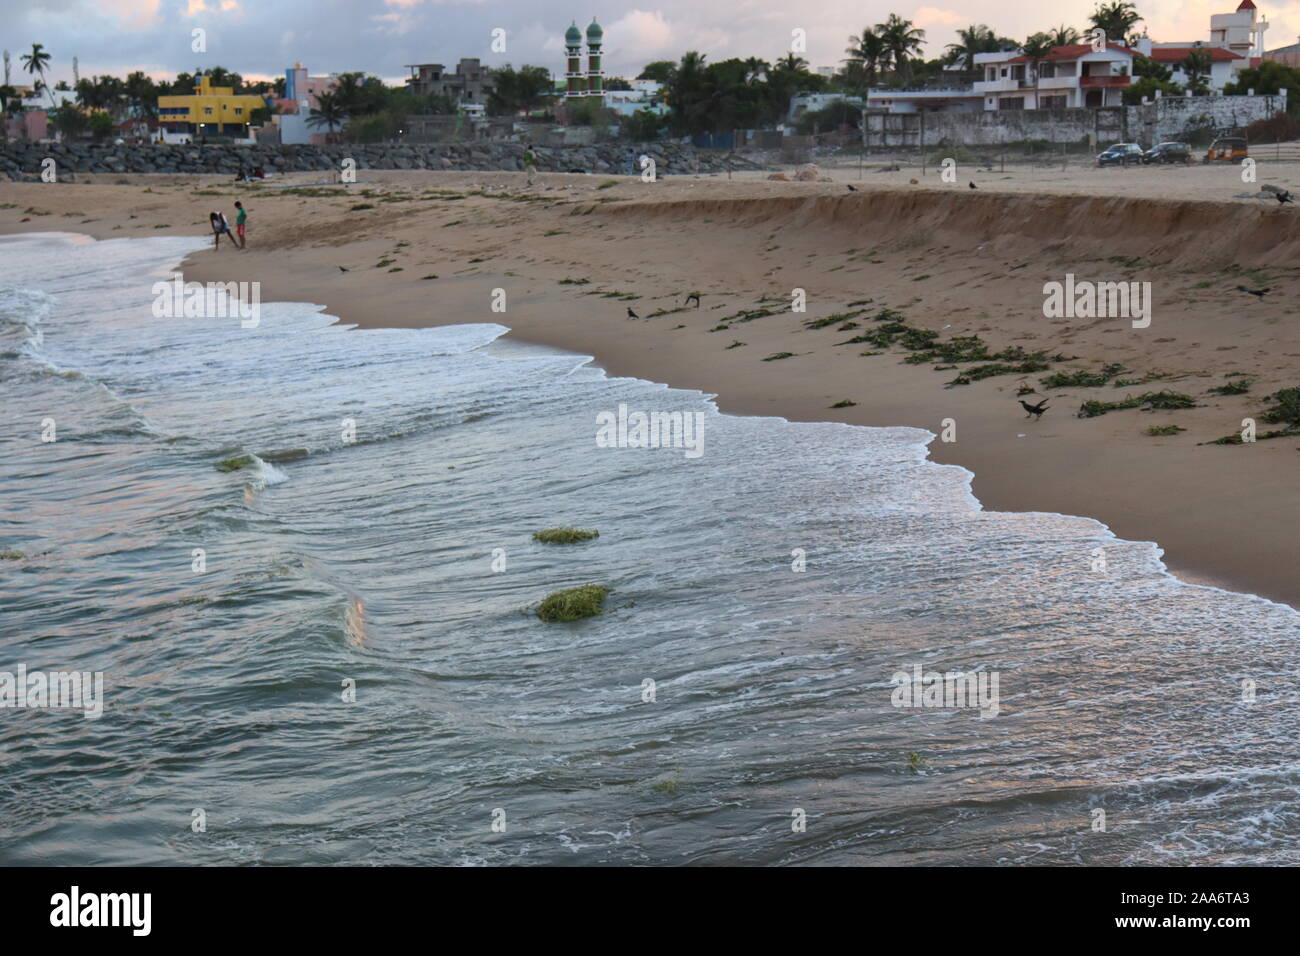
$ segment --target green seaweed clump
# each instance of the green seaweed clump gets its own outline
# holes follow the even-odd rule
[[[565,544],[585,541],[599,537],[599,532],[595,530],[585,530],[568,526],[564,526],[536,532],[532,536],[535,541],[551,544]]]
[[[230,472],[250,467],[254,464],[254,459],[252,455],[245,454],[225,459],[215,464],[215,468],[221,472]]]
[[[545,598],[538,607],[536,613],[541,620],[548,622],[570,622],[601,614],[605,597],[610,593],[610,588],[600,585],[585,585],[555,592]]]

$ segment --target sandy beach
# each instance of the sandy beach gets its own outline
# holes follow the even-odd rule
[[[1269,393],[1300,384],[1300,337],[1295,328],[1300,211],[1253,198],[1234,167],[1096,169],[1042,165],[962,172],[956,184],[944,184],[935,169],[880,172],[873,165],[825,171],[835,182],[769,182],[759,175],[663,179],[547,174],[531,189],[519,173],[362,172],[356,185],[318,186],[322,174],[305,173],[254,187],[190,176],[85,176],[80,183],[0,185],[0,232],[61,231],[110,238],[207,234],[207,214],[242,199],[250,211],[248,249],[205,249],[185,261],[187,281],[261,281],[261,300],[316,301],[342,321],[368,327],[499,322],[520,339],[591,355],[608,371],[714,394],[723,412],[869,425],[910,425],[940,432],[951,419],[956,441],[931,443],[932,458],[971,469],[974,493],[989,510],[1056,512],[1096,517],[1122,538],[1158,541],[1170,569],[1187,581],[1249,592],[1300,607],[1294,520],[1298,440],[1286,437],[1243,445],[1204,445],[1259,417]],[[897,311],[908,326],[951,337],[979,335],[992,354],[1014,347],[1061,357],[1046,370],[947,385],[965,369],[906,362],[908,350],[847,341],[872,330],[882,309]],[[1070,273],[1080,280],[1150,282],[1154,309],[1146,329],[1119,318],[1044,318],[1042,286]],[[1131,408],[1089,418],[1075,417],[1081,404],[1162,390],[1190,395],[1197,407],[1160,412]],[[1046,388],[1045,375],[1122,365],[1104,386]],[[1300,164],[1270,164],[1264,154],[1258,182],[1300,187]],[[1042,420],[1028,419],[1017,400],[1050,400]],[[1245,394],[1215,395],[1209,389],[1249,379]],[[806,293],[807,312],[791,312],[794,289]],[[495,289],[505,289],[507,310],[491,310]],[[1184,431],[1152,436],[1147,429],[1172,424]],[[1238,285],[1269,290],[1263,299],[1237,290]]]

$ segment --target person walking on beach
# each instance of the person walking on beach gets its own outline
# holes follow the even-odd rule
[[[228,221],[224,215],[220,212],[215,211],[210,214],[210,225],[214,234],[214,249],[219,248],[219,242],[222,234],[230,235],[230,229]]]
[[[236,219],[236,235],[239,246],[242,250],[246,245],[246,229],[247,211],[242,205],[242,201],[236,201],[235,205],[238,211]]]
[[[536,156],[532,149],[531,145],[525,146],[524,159],[528,186],[533,186],[536,173]]]

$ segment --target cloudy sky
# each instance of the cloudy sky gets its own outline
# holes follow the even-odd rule
[[[158,78],[219,64],[251,77],[274,77],[299,60],[314,74],[357,70],[396,80],[408,74],[403,64],[429,62],[455,63],[459,57],[479,57],[490,65],[531,63],[562,72],[562,33],[575,18],[582,27],[596,15],[606,32],[606,73],[633,76],[651,59],[676,59],[688,48],[706,53],[710,61],[751,54],[774,60],[787,52],[794,28],[807,31],[807,58],[815,67],[839,64],[848,36],[897,12],[926,31],[928,57],[939,55],[961,26],[983,22],[1016,39],[1063,22],[1082,27],[1096,0],[1063,0],[1046,11],[1034,4],[1004,0],[934,0],[938,5],[916,6],[896,0],[658,0],[585,0],[239,0],[0,0],[0,43],[13,54],[14,81],[23,82],[18,56],[40,41],[53,56],[50,80],[72,79],[72,57],[78,57],[81,76],[142,69]],[[1238,0],[1136,0],[1152,39],[1162,42],[1208,39],[1209,16],[1234,10]],[[1300,29],[1300,0],[1279,5],[1255,0],[1270,23],[1267,48],[1295,43]],[[191,31],[198,26],[207,31],[207,54],[191,52]],[[506,52],[491,52],[493,29],[506,30]]]

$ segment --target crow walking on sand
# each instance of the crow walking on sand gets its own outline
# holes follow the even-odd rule
[[[1045,399],[1036,405],[1031,405],[1020,399],[1021,406],[1029,413],[1026,417],[1037,418],[1041,418],[1042,414],[1048,409],[1047,403],[1050,399]]]
[[[1245,292],[1261,299],[1269,292],[1271,288],[1257,289],[1252,289],[1243,285],[1239,285],[1235,287],[1239,291]]]
[[[342,266],[338,266],[338,267],[341,272],[345,272],[349,271],[348,269]]]
[[[641,318],[635,313],[631,307],[627,307],[627,318],[638,319]]]
[[[1289,191],[1281,191],[1274,194],[1279,204],[1294,203],[1294,195]]]
[[[854,186],[850,184],[845,184],[847,185],[847,189],[852,192],[856,192],[857,191],[855,187]]]
[[[969,188],[972,190],[978,189],[976,185],[973,181],[969,181]]]
[[[684,304],[689,304],[693,298],[696,308],[700,308],[700,297],[698,293],[692,293],[686,297]]]

